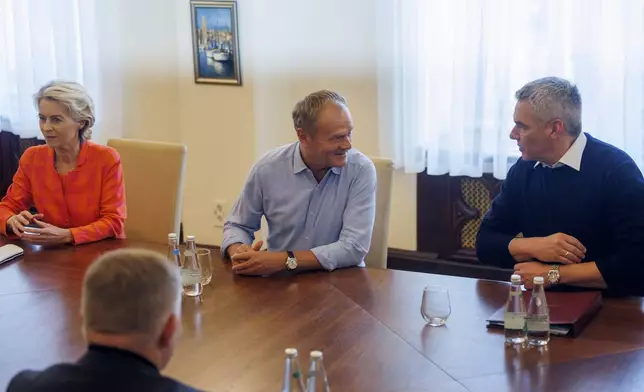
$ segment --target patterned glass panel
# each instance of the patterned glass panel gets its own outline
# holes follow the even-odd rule
[[[462,248],[475,248],[476,236],[481,223],[482,218],[491,206],[491,200],[490,193],[484,185],[479,180],[468,178],[461,181],[461,190],[463,199],[466,204],[480,211],[480,218],[474,219],[467,222],[464,226],[461,233],[461,244]]]

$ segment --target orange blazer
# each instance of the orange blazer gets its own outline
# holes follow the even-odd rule
[[[56,171],[54,150],[46,145],[29,147],[20,158],[19,167],[5,196],[0,202],[0,233],[6,235],[6,220],[14,215],[33,206],[44,215],[42,220],[57,227],[70,229],[76,245],[112,237],[125,238],[124,225],[126,215],[125,192],[122,167],[119,154],[113,148],[85,141],[81,146],[75,169],[62,176]]]

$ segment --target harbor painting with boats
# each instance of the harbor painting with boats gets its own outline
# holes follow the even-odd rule
[[[239,52],[237,36],[237,28],[236,1],[191,1],[193,36],[193,50],[195,66],[195,82],[200,83],[229,84],[241,85],[241,80],[239,58]]]

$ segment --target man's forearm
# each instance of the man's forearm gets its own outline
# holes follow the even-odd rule
[[[476,246],[477,257],[482,263],[508,269],[513,268],[517,261],[510,252],[509,246],[513,241],[515,236],[501,232],[492,227],[482,224],[480,229],[477,235]]]
[[[533,257],[532,253],[530,249],[531,238],[515,238],[511,240],[508,246],[508,249],[511,255],[517,262],[521,262],[531,260]]]
[[[311,249],[311,251],[317,259],[323,269],[330,271],[341,268],[357,266],[363,261],[367,251],[365,248],[361,247],[359,243],[342,240],[335,241],[336,242]]]
[[[297,251],[293,252],[298,262],[297,270],[318,270],[323,268],[314,253],[310,249],[305,251]]]
[[[240,242],[238,242],[236,243],[230,244],[225,250],[225,254],[228,258],[232,258],[232,256],[236,253],[238,248],[244,244]]]
[[[228,221],[224,227],[222,244],[221,245],[222,256],[230,258],[235,252],[236,248],[244,244],[251,245],[254,240],[254,236],[243,228],[236,224]]]
[[[560,266],[560,283],[568,285],[584,287],[605,289],[607,286],[595,262],[584,262],[584,263],[564,265]]]

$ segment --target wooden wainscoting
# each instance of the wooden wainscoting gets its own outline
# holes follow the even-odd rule
[[[445,260],[438,258],[435,253],[429,253],[393,248],[389,248],[388,257],[388,268],[393,269],[418,272],[482,279],[497,280],[507,281],[512,271],[495,267],[452,260]]]
[[[507,280],[511,271],[484,265],[477,259],[475,249],[476,236],[482,218],[490,207],[492,199],[499,193],[502,181],[498,180],[487,174],[480,178],[444,175],[440,176],[431,176],[421,172],[417,177],[417,252],[397,249],[389,249],[388,268],[486,279]]]

